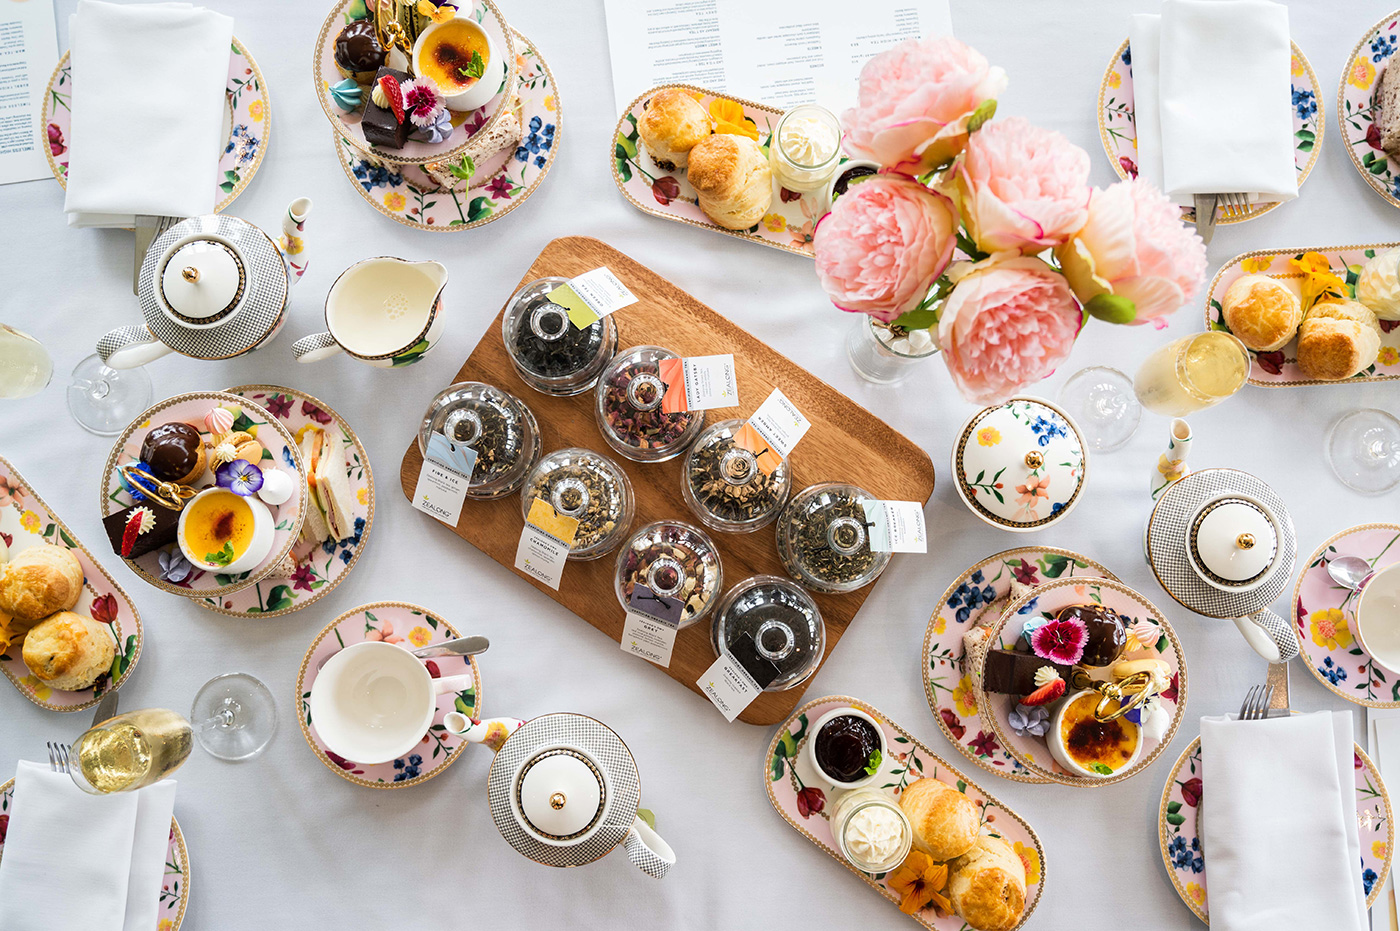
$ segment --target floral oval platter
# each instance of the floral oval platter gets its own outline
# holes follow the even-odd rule
[[[1340,81],[1337,100],[1338,124],[1351,162],[1373,190],[1394,206],[1400,207],[1400,163],[1381,148],[1380,129],[1376,122],[1381,76],[1396,52],[1400,37],[1400,9],[1389,14],[1366,32],[1351,52]]]

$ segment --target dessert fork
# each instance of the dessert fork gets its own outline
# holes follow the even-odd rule
[[[1247,694],[1239,713],[1239,720],[1263,720],[1268,716],[1269,702],[1274,689],[1272,685],[1253,686]]]
[[[1216,195],[1221,206],[1221,213],[1228,220],[1240,220],[1246,217],[1250,209],[1247,195],[1243,193],[1228,193]]]
[[[70,749],[69,745],[57,742],[47,742],[50,765],[53,772],[60,773],[70,773]]]

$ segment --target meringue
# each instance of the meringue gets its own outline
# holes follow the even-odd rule
[[[357,109],[362,104],[363,91],[359,84],[352,78],[347,78],[329,87],[329,94],[332,101],[339,109],[349,112]]]

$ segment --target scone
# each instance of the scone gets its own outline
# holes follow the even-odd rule
[[[101,624],[87,617],[68,611],[61,611],[35,625],[26,636],[22,653],[24,663],[35,676],[53,688],[70,691],[85,689],[92,685],[100,675],[110,669],[115,653],[115,642]]]
[[[717,134],[704,139],[691,150],[687,178],[696,191],[700,208],[719,226],[733,230],[747,229],[757,224],[769,209],[772,197],[772,178],[769,163],[758,143],[746,137],[727,134]]]
[[[638,123],[638,132],[653,162],[663,170],[672,171],[686,167],[689,153],[694,146],[711,133],[711,121],[708,113],[692,95],[678,88],[665,88],[646,101],[643,114]]]
[[[55,545],[39,545],[26,548],[0,569],[0,612],[12,615],[21,621],[38,621],[55,612],[71,609],[77,602],[82,592],[84,575],[81,565],[68,549]]]
[[[1356,296],[1358,301],[1366,306],[1382,320],[1392,321],[1400,320],[1400,248],[1396,248],[1375,256],[1365,264],[1356,285]]]
[[[970,926],[981,931],[1009,931],[1021,921],[1025,906],[1026,878],[1024,864],[1011,847],[1002,839],[982,835],[972,849],[949,864],[950,872],[948,893],[955,910]]]
[[[911,784],[900,795],[900,806],[909,820],[914,833],[913,845],[938,862],[947,861],[968,852],[976,842],[980,831],[980,814],[975,804],[962,793],[937,779],[923,778]]]
[[[1303,315],[1299,298],[1281,282],[1263,275],[1247,275],[1234,281],[1226,291],[1221,302],[1224,321],[1234,335],[1250,349],[1258,351],[1273,351],[1283,348],[1296,334]]]
[[[1375,363],[1381,346],[1381,329],[1374,313],[1356,301],[1326,301],[1314,305],[1305,315],[1298,334],[1297,362],[1302,373],[1312,379],[1335,381],[1350,378]]]

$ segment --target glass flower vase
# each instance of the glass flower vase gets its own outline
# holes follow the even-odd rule
[[[937,354],[940,348],[931,338],[925,345],[918,334],[906,336],[866,315],[857,313],[854,327],[849,331],[846,342],[848,358],[853,369],[862,379],[877,384],[895,384],[905,380],[919,363]]]

